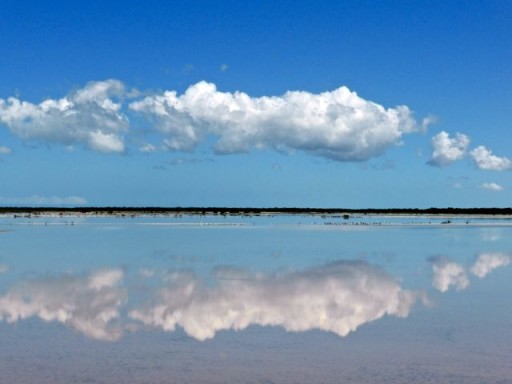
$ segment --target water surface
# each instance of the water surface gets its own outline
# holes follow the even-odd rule
[[[57,216],[15,218],[8,216],[0,217],[0,383],[124,382],[129,383],[273,383],[439,383],[512,383],[512,301],[511,297],[512,227],[509,219],[410,217],[376,217],[268,216],[95,217]]]

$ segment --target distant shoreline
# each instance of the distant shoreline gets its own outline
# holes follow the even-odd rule
[[[355,215],[386,215],[395,216],[399,215],[410,216],[497,216],[501,217],[512,216],[512,208],[429,208],[425,209],[409,208],[373,209],[317,208],[290,208],[284,207],[258,208],[246,207],[242,208],[232,207],[73,207],[69,208],[55,207],[0,207],[0,215],[25,215],[44,216],[48,215],[83,216],[143,216],[147,215],[158,216],[181,215],[212,215],[235,216],[282,215],[319,215],[334,216],[338,215],[345,218]]]

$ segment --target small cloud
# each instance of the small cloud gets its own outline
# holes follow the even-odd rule
[[[505,188],[504,187],[496,183],[492,182],[490,183],[484,183],[480,185],[480,188],[483,189],[491,191],[501,191]]]
[[[443,131],[432,137],[432,145],[434,149],[432,155],[432,157],[427,164],[440,167],[445,166],[462,159],[465,155],[470,142],[469,136],[460,133],[456,133],[455,137],[451,139],[447,132]]]
[[[387,170],[391,170],[396,169],[396,165],[394,161],[390,159],[386,159],[382,161],[378,161],[370,164],[371,169],[382,171]]]
[[[37,195],[33,195],[28,197],[14,198],[4,197],[0,197],[0,204],[9,205],[34,206],[72,206],[83,205],[87,203],[87,200],[81,197],[76,196],[64,197],[58,197],[54,196],[50,197],[45,197]]]
[[[499,157],[494,155],[491,150],[488,149],[484,146],[479,146],[471,151],[470,154],[477,167],[482,170],[493,170],[497,171],[510,170],[512,169],[512,161],[506,157]]]
[[[448,176],[449,183],[451,183],[452,188],[457,189],[461,189],[465,188],[467,182],[470,180],[469,177],[465,176],[460,176],[456,177],[450,176],[449,178]]]
[[[10,268],[8,268],[10,267],[4,264],[0,264],[0,274],[3,274],[8,272]]]
[[[465,181],[469,181],[470,179],[470,177],[466,176],[459,176],[455,177],[453,176],[449,176],[448,179],[458,181],[456,180]]]
[[[275,170],[282,170],[282,168],[281,164],[277,163],[273,163],[272,165],[272,169]]]
[[[154,152],[158,149],[153,145],[148,143],[143,145],[138,149],[142,152]]]
[[[194,159],[180,158],[176,158],[178,159],[173,159],[168,162],[171,165],[175,166],[184,165],[197,164],[198,162],[198,161]]]
[[[88,288],[98,291],[105,287],[113,287],[117,285],[122,281],[124,274],[122,270],[118,269],[107,269],[103,270],[100,270],[89,276],[88,281]]]
[[[436,116],[430,115],[422,119],[422,132],[426,133],[428,131],[428,127],[431,125],[436,123],[438,119]]]
[[[479,255],[476,261],[469,271],[480,278],[484,277],[492,271],[497,268],[509,265],[512,261],[512,255],[503,253],[486,253]]]
[[[173,159],[168,162],[169,164],[174,166],[187,165],[194,165],[204,163],[209,163],[214,161],[211,159],[188,158],[176,158],[178,159]]]
[[[0,154],[4,154],[6,155],[11,153],[12,151],[12,149],[8,147],[4,146],[0,146]]]
[[[465,270],[463,266],[444,257],[436,257],[428,259],[432,263],[433,273],[432,286],[442,292],[446,292],[452,285],[458,290],[465,289],[470,284]]]
[[[187,74],[193,71],[195,68],[193,64],[187,64],[183,66],[183,71],[186,75]]]
[[[144,278],[149,278],[154,276],[155,275],[155,271],[151,269],[145,268],[139,270],[139,275]]]
[[[220,67],[220,71],[223,72],[227,71],[229,67],[227,64],[222,64]]]
[[[503,234],[501,229],[495,228],[482,228],[481,233],[481,237],[483,241],[487,241],[494,242],[499,240],[503,238]]]

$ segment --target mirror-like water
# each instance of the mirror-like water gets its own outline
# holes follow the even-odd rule
[[[236,217],[209,216],[161,217],[54,217],[16,218],[0,217],[0,383],[66,383],[70,382],[189,383],[341,383],[512,383],[512,267],[512,223],[507,219],[407,217],[356,217],[284,216]]]

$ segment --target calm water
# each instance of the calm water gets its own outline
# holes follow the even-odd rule
[[[512,221],[481,219],[355,217],[345,221],[339,217],[301,216],[267,216],[257,217],[188,216],[182,217],[54,217],[26,218],[0,217],[0,383],[441,383],[512,383]]]

